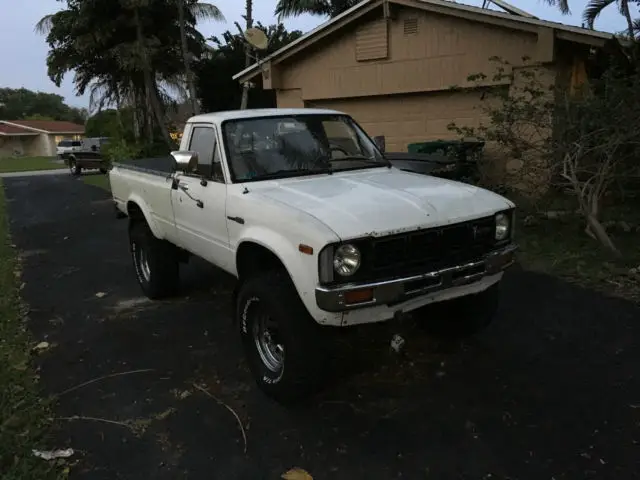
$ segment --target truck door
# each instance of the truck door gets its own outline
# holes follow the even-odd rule
[[[229,246],[226,213],[226,186],[215,127],[209,124],[196,124],[191,127],[188,150],[198,152],[199,160],[198,171],[191,174],[179,174],[176,178],[178,187],[172,191],[172,201],[177,232],[181,245],[191,252],[226,270],[233,260],[233,253]]]

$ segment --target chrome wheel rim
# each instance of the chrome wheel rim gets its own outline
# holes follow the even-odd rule
[[[146,282],[149,282],[151,277],[150,268],[147,256],[145,250],[138,247],[139,266],[143,277]]]
[[[261,311],[255,312],[256,317],[252,328],[255,345],[262,362],[271,372],[277,372],[283,369],[285,352],[284,347],[279,338],[279,331],[277,322]]]

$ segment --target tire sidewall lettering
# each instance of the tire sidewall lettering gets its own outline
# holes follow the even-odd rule
[[[243,306],[240,318],[240,324],[241,334],[252,344],[251,348],[255,350],[256,349],[252,338],[250,338],[250,321],[247,314],[251,305],[257,302],[260,302],[260,298],[256,296],[252,296],[243,302]],[[260,376],[260,381],[267,385],[274,385],[279,383],[283,379],[286,363],[286,361],[276,375],[264,365],[256,350],[255,352],[257,358],[256,358],[263,372]]]

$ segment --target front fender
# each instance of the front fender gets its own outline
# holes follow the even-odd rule
[[[316,306],[315,295],[315,289],[318,279],[318,271],[317,256],[319,252],[314,250],[314,255],[303,254],[298,250],[299,241],[292,241],[281,234],[260,226],[256,226],[245,229],[237,244],[236,252],[243,243],[250,242],[257,244],[265,248],[275,255],[282,263],[290,276],[301,299],[310,311]],[[237,276],[237,259],[234,268]]]
[[[127,212],[130,213],[130,208],[131,204],[137,205],[140,209],[148,226],[156,238],[160,239],[164,239],[164,233],[158,224],[158,223],[153,217],[149,206],[140,195],[134,193],[130,195],[129,199],[127,201]]]

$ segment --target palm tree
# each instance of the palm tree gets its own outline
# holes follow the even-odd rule
[[[634,22],[631,16],[631,12],[629,7],[629,3],[639,3],[632,0],[589,0],[583,12],[583,22],[592,30],[596,20],[603,10],[613,4],[617,4],[620,13],[625,17],[627,24],[627,32],[630,39],[634,39],[634,33],[637,29],[634,26]],[[552,6],[557,6],[563,14],[570,14],[568,0],[545,0],[546,3]]]
[[[332,18],[351,8],[361,2],[361,0],[278,0],[275,11],[275,15],[281,20],[284,18],[298,16],[302,14],[308,14],[322,16],[327,16]]]
[[[604,9],[613,4],[617,4],[620,14],[625,17],[627,24],[627,32],[630,39],[634,39],[634,24],[629,6],[629,0],[590,0],[587,4],[583,12],[583,21],[593,30],[595,21]]]
[[[189,99],[191,104],[192,114],[196,115],[200,113],[200,109],[196,94],[195,79],[191,65],[192,57],[188,47],[186,28],[187,24],[185,17],[185,7],[196,20],[204,20],[211,19],[219,21],[225,21],[224,17],[219,9],[215,5],[208,3],[202,3],[197,0],[175,0],[177,5],[180,30],[181,50],[186,81],[189,93]]]

